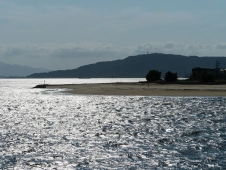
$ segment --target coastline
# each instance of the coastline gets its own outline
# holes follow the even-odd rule
[[[223,84],[219,85],[196,85],[174,84],[169,84],[147,83],[140,83],[136,82],[138,83],[109,83],[87,84],[73,84],[51,85],[38,85],[39,87],[36,86],[35,88],[61,89],[69,89],[65,92],[73,94],[86,95],[106,95],[129,96],[207,96],[222,97],[226,96],[226,85]]]

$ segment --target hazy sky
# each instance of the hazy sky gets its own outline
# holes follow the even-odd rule
[[[100,61],[106,61],[118,59],[122,59],[130,55],[156,52],[188,55],[209,56],[226,56],[226,24],[225,20],[226,12],[226,0],[0,0],[0,61],[12,64],[17,64],[35,67],[42,67],[54,70],[76,68],[79,66]]]

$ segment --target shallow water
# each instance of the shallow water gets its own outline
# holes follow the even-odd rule
[[[30,89],[35,85],[40,84],[44,81],[40,79],[0,79],[0,169],[112,169],[226,169],[226,98],[218,97],[207,98],[197,97],[169,97],[115,96],[65,95],[60,90]],[[87,83],[121,81],[136,81],[139,79],[122,79],[118,80],[106,79],[47,79],[46,83],[52,84],[60,83],[58,84]]]

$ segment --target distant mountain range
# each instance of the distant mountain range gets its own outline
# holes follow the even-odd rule
[[[43,68],[34,68],[26,66],[16,65],[7,64],[2,62],[0,62],[0,77],[25,77],[31,74],[35,73],[46,72],[51,71]]]
[[[120,60],[110,61],[104,62],[100,62],[93,64],[82,66],[76,69],[52,71],[47,73],[38,73],[32,74],[27,77],[32,78],[112,78],[110,77],[119,78],[138,78],[145,77],[149,70],[155,69],[161,71],[163,76],[168,71],[177,72],[179,77],[184,77],[190,74],[193,67],[211,68],[215,68],[215,64],[218,59],[220,63],[220,67],[226,68],[226,57],[209,57],[187,56],[168,54],[154,53],[152,54],[146,54],[134,56],[130,56],[124,59]]]

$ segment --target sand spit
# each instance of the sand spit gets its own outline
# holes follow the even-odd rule
[[[226,85],[196,85],[172,84],[142,83],[99,83],[97,84],[85,84],[51,85],[39,85],[35,87],[37,88],[60,89],[68,89],[68,91],[67,92],[75,94],[94,95],[109,95],[132,96],[226,96]]]

